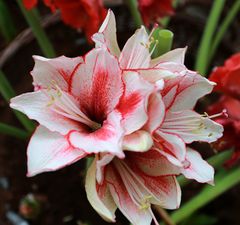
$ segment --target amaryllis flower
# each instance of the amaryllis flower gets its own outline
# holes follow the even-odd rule
[[[240,146],[239,142],[240,132],[240,114],[239,116],[240,108],[240,54],[238,53],[226,60],[224,66],[218,67],[214,70],[210,76],[210,80],[216,82],[217,84],[214,90],[218,92],[223,93],[219,100],[215,103],[209,106],[208,111],[210,113],[216,113],[222,110],[226,110],[229,118],[225,117],[215,118],[216,121],[224,126],[224,135],[213,145],[215,149],[220,151],[225,150],[232,148],[236,148],[232,157],[227,163],[228,167],[234,165],[240,158]]]
[[[160,18],[171,15],[175,12],[174,11],[172,4],[173,4],[173,0],[138,0],[138,4],[141,15],[144,22],[146,26],[150,26],[148,25],[153,24],[159,20]]]
[[[86,0],[44,0],[43,2],[49,7],[50,7],[53,12],[56,10],[60,10],[63,21],[74,28],[83,30],[88,38],[89,42],[91,40],[91,36],[97,31],[101,24],[106,14],[106,11],[101,0],[90,0],[92,1]],[[23,0],[24,5],[28,9],[30,9],[36,5],[38,1],[36,0]]]
[[[115,15],[110,10],[98,33],[92,37],[97,47],[83,57],[71,58],[62,57],[51,59],[35,56],[35,66],[32,72],[34,83],[35,91],[11,99],[11,107],[21,111],[39,122],[39,126],[31,138],[28,148],[28,175],[32,176],[41,172],[55,170],[77,161],[89,154],[94,155],[94,160],[88,172],[86,179],[86,190],[89,201],[97,212],[105,219],[109,221],[115,221],[115,211],[118,207],[133,225],[150,225],[152,219],[158,224],[151,210],[151,205],[155,204],[165,208],[172,209],[179,207],[181,194],[175,175],[183,174],[188,178],[203,182],[213,183],[214,169],[202,159],[199,153],[187,147],[190,142],[197,141],[213,142],[222,135],[222,126],[214,122],[206,115],[200,115],[192,110],[198,99],[212,90],[213,84],[198,74],[187,69],[184,65],[184,59],[185,49],[176,49],[152,61],[149,49],[152,39],[147,33],[144,27],[140,28],[127,42],[121,52],[118,46],[116,39]]]
[[[35,56],[35,66],[32,72],[33,80],[35,91],[30,93],[23,94],[11,100],[11,107],[21,111],[33,119],[37,120],[40,125],[36,130],[31,139],[28,148],[28,175],[31,176],[44,171],[55,170],[74,162],[91,153],[107,152],[120,157],[124,157],[123,146],[125,150],[147,150],[151,147],[152,143],[151,137],[145,131],[139,132],[138,130],[146,123],[147,119],[146,105],[148,100],[148,96],[153,92],[153,86],[132,72],[124,72],[120,69],[117,59],[106,50],[102,49],[94,49],[87,54],[84,58],[79,57],[73,58],[60,57],[55,59],[47,59],[39,56]],[[123,137],[127,134],[127,138]],[[135,131],[138,132],[136,136]]]

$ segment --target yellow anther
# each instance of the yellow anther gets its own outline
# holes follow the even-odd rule
[[[141,204],[140,209],[145,210],[147,209],[151,206],[150,199],[153,197],[150,195],[146,196],[143,196],[145,197],[141,200],[140,204],[140,206]]]

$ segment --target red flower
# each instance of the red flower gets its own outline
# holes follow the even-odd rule
[[[138,0],[139,8],[143,20],[146,25],[148,26],[152,23],[158,22],[157,21],[158,19],[166,16],[171,15],[174,13],[174,10],[172,6],[173,0]]]
[[[234,147],[235,151],[232,157],[226,164],[230,166],[236,163],[240,158],[240,144],[239,140],[240,134],[240,53],[238,53],[229,58],[222,67],[219,67],[214,70],[210,76],[210,80],[216,82],[215,91],[221,92],[223,94],[221,98],[214,104],[210,106],[208,110],[210,114],[218,112],[226,108],[229,118],[217,118],[215,121],[223,125],[224,127],[224,133],[223,137],[218,140],[214,145],[215,148],[220,151],[228,149]]]
[[[81,29],[85,32],[87,37],[90,42],[91,40],[91,36],[96,32],[97,32],[102,22],[106,15],[106,11],[101,0],[44,0],[45,5],[51,8],[52,12],[58,9],[61,11],[62,20],[67,24],[77,29]],[[26,8],[30,9],[36,5],[37,0],[24,0],[23,2]]]

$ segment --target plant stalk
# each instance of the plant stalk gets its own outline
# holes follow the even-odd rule
[[[216,29],[217,23],[218,25],[219,18],[223,9],[225,2],[225,0],[214,0],[213,3],[210,14],[208,18],[207,23],[204,30],[201,41],[200,46],[198,50],[196,61],[195,68],[198,72],[204,76],[206,76],[209,57],[209,50],[211,46],[213,36]]]

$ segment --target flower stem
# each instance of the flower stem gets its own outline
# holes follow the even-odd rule
[[[42,50],[44,55],[49,58],[57,56],[52,45],[45,32],[40,23],[40,21],[37,10],[29,10],[25,9],[24,4],[23,6],[22,0],[17,0],[17,2],[24,16],[32,30],[37,40],[39,45]]]
[[[209,164],[213,166],[216,169],[220,169],[225,161],[230,158],[233,152],[232,150],[227,150],[229,151],[224,151],[215,155],[211,157],[207,160]],[[178,177],[178,181],[182,188],[183,187],[184,187],[190,183],[191,183],[192,180],[187,179],[182,175]]]
[[[152,35],[152,36],[154,39],[154,41],[151,46],[150,51],[155,47],[154,52],[153,50],[152,58],[156,58],[162,55],[171,50],[173,41],[174,34],[169,30],[165,29],[156,28]]]
[[[4,0],[0,0],[0,30],[4,37],[7,42],[11,41],[15,36],[16,34],[16,28],[14,24],[8,8]]]
[[[28,132],[27,132],[23,130],[10,125],[5,124],[0,122],[0,133],[8,135],[21,139],[25,139],[29,137],[29,136]]]
[[[215,0],[214,2],[213,0],[213,5],[205,27],[203,35],[201,41],[200,46],[198,50],[196,61],[195,68],[199,73],[205,76],[206,76],[207,68],[209,57],[209,51],[211,44],[214,32],[215,32],[218,21],[225,3],[225,0]]]
[[[178,210],[171,214],[171,216],[172,220],[176,223],[178,223],[182,221],[191,215],[199,209],[207,204],[216,198],[223,193],[237,184],[240,183],[240,167],[232,169],[230,172],[224,171],[220,171],[217,176],[215,180],[216,184],[214,187],[209,185],[205,186],[199,194],[186,203]]]
[[[125,3],[128,7],[131,13],[133,18],[134,18],[135,23],[137,27],[141,27],[142,24],[143,26],[143,23],[141,15],[138,8],[138,4],[136,0],[125,0]]]
[[[212,59],[216,52],[217,48],[218,47],[226,32],[233,20],[236,16],[240,9],[240,1],[238,0],[236,0],[229,11],[228,15],[225,18],[219,28],[213,41],[212,47],[210,52],[209,61],[210,63]]]
[[[6,78],[3,72],[1,70],[0,73],[0,93],[8,103],[10,99],[16,95],[15,92]],[[33,131],[35,126],[34,125],[26,116],[19,112],[14,110],[14,112],[16,116],[21,123],[25,128],[27,131],[31,132]]]

